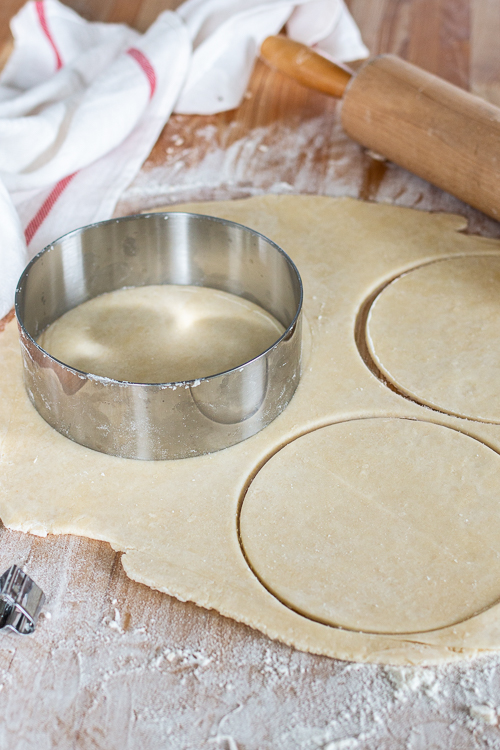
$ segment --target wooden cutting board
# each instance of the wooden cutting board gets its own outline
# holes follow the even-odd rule
[[[221,616],[175,600],[129,580],[121,569],[120,558],[108,544],[74,537],[35,537],[0,529],[0,572],[15,562],[25,567],[47,594],[47,608],[34,636],[22,638],[0,632],[0,748],[103,748],[266,750],[357,750],[361,748],[439,748],[500,747],[495,709],[500,705],[500,658],[492,657],[447,668],[411,670],[354,665],[296,652]],[[373,158],[345,136],[340,129],[337,102],[308,90],[257,62],[244,102],[237,110],[213,116],[172,116],[148,160],[117,206],[116,215],[189,200],[238,198],[269,191],[346,195],[423,209],[453,211],[468,217],[470,231],[500,238],[500,225],[403,170]],[[496,0],[351,0],[349,5],[372,52],[393,52],[500,105],[500,17]],[[68,4],[92,20],[127,22],[143,31],[163,8],[175,5],[167,0],[72,0]],[[11,48],[6,24],[23,0],[3,0],[0,9],[0,62]]]

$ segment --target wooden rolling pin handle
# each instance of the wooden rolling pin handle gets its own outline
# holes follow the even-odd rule
[[[341,98],[352,76],[352,72],[328,60],[304,45],[282,36],[271,36],[264,40],[261,47],[261,56],[272,66],[306,86],[323,92],[334,97]]]
[[[382,155],[496,219],[500,220],[500,109],[465,91],[392,55],[382,55],[367,62],[352,79],[348,78],[344,83],[341,122],[347,134],[364,146]],[[325,60],[321,67],[323,75],[320,86],[315,84],[315,73],[319,55],[310,50],[301,57],[297,48],[308,49],[282,37],[281,48],[274,58],[274,65],[306,85],[337,96],[342,84],[337,82],[328,90],[324,77],[331,73],[331,63]],[[290,46],[289,59],[284,53],[285,44]],[[264,57],[269,46],[262,48]]]

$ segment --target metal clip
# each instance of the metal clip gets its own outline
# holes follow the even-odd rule
[[[45,601],[45,596],[43,592],[25,572],[16,565],[12,565],[0,578],[0,629],[10,628],[18,633],[25,635],[33,633],[41,609]]]

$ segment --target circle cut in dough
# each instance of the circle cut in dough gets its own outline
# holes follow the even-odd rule
[[[500,255],[451,258],[422,266],[397,278],[383,289],[372,305],[367,319],[366,338],[370,354],[380,371],[399,390],[420,403],[457,416],[500,424]]]
[[[189,381],[221,373],[244,364],[265,351],[277,341],[284,331],[284,327],[271,315],[254,303],[226,292],[202,286],[152,285],[118,290],[100,295],[72,309],[59,318],[42,333],[37,342],[45,351],[65,364],[84,372],[121,381],[140,383],[164,383]]]
[[[392,418],[369,418],[334,424],[299,437],[275,454],[259,471],[245,495],[240,514],[240,538],[245,557],[262,584],[285,605],[315,621],[346,629],[377,634],[405,634],[429,631],[456,624],[493,605],[500,597],[500,498],[498,491],[500,456],[484,444],[457,431],[434,423]]]

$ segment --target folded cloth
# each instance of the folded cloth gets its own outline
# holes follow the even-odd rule
[[[176,12],[164,11],[144,35],[121,24],[90,23],[56,0],[30,0],[11,21],[15,47],[0,77],[0,182],[0,215],[4,232],[0,246],[0,319],[13,304],[15,282],[27,259],[55,239],[72,229],[110,217],[123,189],[130,183],[144,161],[172,112],[208,114],[237,107],[244,94],[260,44],[266,36],[277,33],[286,23],[289,35],[343,61],[365,57],[368,52],[342,0],[187,0]]]

